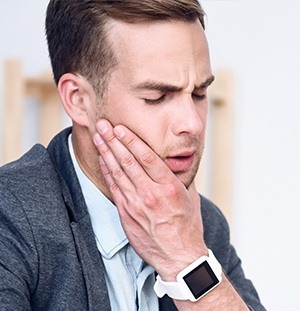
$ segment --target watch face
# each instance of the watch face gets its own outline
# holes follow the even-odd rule
[[[204,261],[204,262],[191,271],[186,275],[183,278],[189,288],[196,299],[200,298],[200,297],[211,289],[219,283],[218,279],[215,275],[207,261]]]

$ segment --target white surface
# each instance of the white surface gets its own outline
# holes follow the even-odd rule
[[[253,280],[260,294],[261,298],[268,310],[298,310],[300,301],[298,280],[300,276],[299,270],[300,254],[299,244],[300,228],[299,224],[300,216],[300,193],[299,189],[300,169],[300,125],[298,121],[300,113],[300,94],[299,90],[300,76],[300,3],[296,1],[265,0],[237,1],[203,1],[207,16],[207,34],[210,42],[213,67],[231,67],[235,72],[236,84],[235,104],[236,108],[235,137],[235,158],[234,173],[235,177],[234,210],[235,214],[233,233],[238,251],[242,258],[247,275]]]
[[[234,176],[235,189],[234,196],[234,225],[232,229],[236,247],[243,260],[246,273],[254,282],[264,303],[268,310],[297,310],[300,304],[299,285],[298,286],[300,254],[299,246],[300,228],[299,224],[300,216],[300,193],[298,189],[300,176],[300,121],[300,87],[300,2],[291,0],[284,1],[274,0],[207,0],[202,2],[208,16],[207,23],[207,34],[211,49],[212,67],[231,67],[236,77],[236,87],[235,102],[236,108]],[[44,34],[44,17],[47,0],[0,0],[0,73],[3,61],[6,57],[19,57],[23,58],[26,73],[35,74],[49,68],[49,64]],[[2,102],[2,75],[0,81],[0,105]]]

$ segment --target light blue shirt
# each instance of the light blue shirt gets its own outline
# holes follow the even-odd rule
[[[143,261],[136,253],[130,245],[122,227],[117,209],[87,177],[81,169],[76,159],[73,148],[70,134],[69,141],[69,149],[76,173],[79,180],[91,220],[98,249],[101,253],[105,269],[105,275],[112,311],[132,311],[136,310],[147,311],[159,311],[158,300],[153,288],[155,280],[154,269]]]

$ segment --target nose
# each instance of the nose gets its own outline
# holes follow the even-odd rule
[[[192,136],[197,136],[201,134],[205,127],[207,110],[206,105],[200,105],[192,100],[192,98],[187,98],[177,103],[177,104],[172,115],[173,115],[172,132],[177,136],[185,134]]]

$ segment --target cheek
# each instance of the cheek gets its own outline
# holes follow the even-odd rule
[[[125,119],[123,124],[124,124],[138,136],[145,142],[153,149],[157,152],[158,150],[157,146],[162,145],[163,135],[163,130],[160,124],[152,117],[148,115],[147,115],[143,117],[139,115],[135,115],[137,116],[129,119]]]
[[[162,111],[153,109],[146,106],[142,102],[131,96],[126,94],[126,92],[114,92],[110,90],[108,96],[109,100],[102,111],[102,117],[108,119],[112,124],[114,126],[121,124],[126,126],[150,146],[154,151],[159,152],[163,147],[163,141],[165,136],[167,120],[166,121]]]
[[[110,114],[109,118],[113,125],[122,124],[126,126],[144,141],[148,145],[156,152],[159,153],[163,146],[164,134],[166,132],[165,128],[167,123],[162,118],[158,117],[154,114],[148,111],[142,111],[138,109],[116,109]]]
[[[89,121],[88,122],[88,129],[91,135],[92,136],[96,131],[96,125],[97,121],[102,117],[99,114],[99,110],[96,108],[89,111],[87,116]]]

